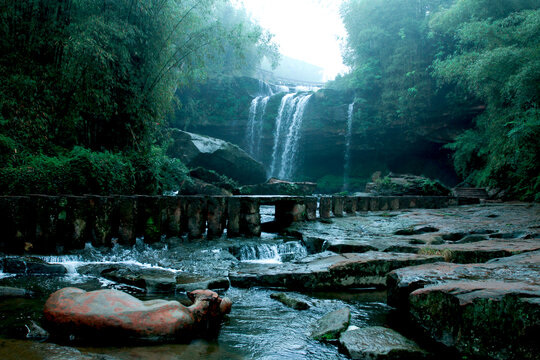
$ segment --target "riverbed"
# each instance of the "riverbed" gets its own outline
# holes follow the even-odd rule
[[[134,247],[116,246],[112,249],[99,249],[88,246],[83,250],[60,256],[40,256],[45,262],[65,265],[68,273],[59,277],[36,275],[13,274],[2,270],[0,274],[0,286],[23,288],[32,292],[32,296],[0,299],[0,359],[348,359],[347,355],[335,344],[319,342],[310,337],[311,326],[325,314],[345,306],[351,309],[351,326],[362,327],[374,325],[393,326],[392,308],[386,305],[386,290],[379,288],[353,289],[317,292],[259,288],[230,288],[216,291],[222,296],[227,296],[233,300],[232,312],[225,318],[217,336],[181,344],[115,344],[113,338],[108,345],[86,342],[54,342],[43,337],[32,326],[32,322],[41,325],[43,304],[50,293],[62,287],[74,286],[89,290],[113,288],[125,291],[142,299],[164,298],[185,301],[185,294],[149,293],[142,288],[109,280],[89,270],[81,274],[80,269],[90,266],[124,266],[173,271],[186,277],[192,276],[194,281],[210,278],[225,277],[232,271],[237,271],[254,263],[263,266],[299,261],[315,252],[360,249],[368,245],[380,251],[397,246],[403,248],[432,244],[439,247],[441,238],[450,234],[472,234],[476,232],[486,238],[478,241],[494,241],[501,238],[514,236],[521,241],[537,242],[540,229],[540,206],[516,203],[512,204],[492,204],[433,210],[408,210],[360,213],[355,216],[334,219],[329,223],[316,222],[296,224],[285,235],[263,233],[261,239],[248,239],[242,238],[192,241],[176,238],[149,245],[139,238]],[[310,309],[302,311],[294,310],[269,297],[275,291],[282,291],[309,304]],[[399,230],[429,228],[433,231],[409,235],[396,235]],[[267,209],[262,219],[270,220],[272,209]]]

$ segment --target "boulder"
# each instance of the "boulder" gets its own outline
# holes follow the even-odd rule
[[[352,359],[387,360],[406,359],[410,360],[423,359],[427,358],[427,353],[423,350],[414,342],[406,338],[392,329],[377,326],[356,329],[347,331],[341,334],[339,341]]]
[[[186,132],[176,129],[171,129],[171,137],[173,141],[167,152],[170,157],[177,158],[183,161],[187,166],[192,168],[201,167],[212,170],[218,173],[237,181],[242,185],[263,183],[266,179],[266,171],[262,164],[252,158],[244,151],[237,146],[219,139],[201,135]]]
[[[117,341],[124,338],[132,338],[152,340],[176,340],[189,339],[199,332],[215,329],[219,324],[221,317],[230,312],[232,302],[227,298],[221,298],[214,292],[207,290],[197,290],[188,294],[189,298],[193,301],[193,305],[186,307],[175,301],[158,300],[142,301],[126,293],[116,290],[100,290],[88,292],[75,288],[64,288],[53,293],[45,303],[44,312],[48,327],[52,334],[62,336],[73,336],[89,339],[113,339]]]
[[[304,261],[274,265],[262,264],[247,264],[235,272],[231,272],[229,276],[232,286],[243,287],[261,286],[270,287],[283,287],[295,290],[305,289],[309,290],[318,289],[330,289],[334,290],[352,288],[381,287],[386,284],[386,274],[395,269],[413,265],[441,261],[443,256],[423,255],[369,251],[365,253],[358,254],[354,253],[335,255],[330,252],[325,256],[315,256],[309,257]]]
[[[450,189],[443,185],[438,181],[421,176],[406,174],[396,174],[390,173],[384,177],[373,176],[373,182],[366,184],[366,192],[378,195],[387,196],[400,195],[422,195],[443,196],[447,196],[451,193]]]
[[[176,290],[177,292],[181,291],[185,291],[190,292],[198,289],[213,290],[227,290],[230,286],[228,278],[215,278],[197,281],[195,282],[184,282],[176,284]]]
[[[25,289],[12,287],[0,286],[0,299],[9,298],[22,298],[33,297],[34,293],[30,291]]]
[[[327,341],[338,340],[341,333],[345,331],[349,326],[351,316],[349,308],[346,307],[333,311],[325,315],[314,324],[313,329],[311,333],[311,337],[317,340],[322,341]]]
[[[174,293],[176,285],[176,274],[172,271],[159,269],[137,268],[112,267],[104,270],[100,274],[105,278],[117,282],[138,287],[144,289],[149,293]]]
[[[281,195],[304,196],[313,194],[316,190],[318,184],[310,182],[292,182],[271,178],[266,183],[244,186],[240,189],[240,193],[244,195]]]
[[[412,292],[425,286],[441,284],[454,281],[484,281],[499,280],[509,282],[523,282],[532,285],[540,285],[540,269],[538,265],[540,261],[540,250],[513,256],[496,259],[480,264],[458,264],[441,262],[401,268],[390,272],[387,277],[388,304],[399,309],[407,310],[409,296]]]
[[[481,357],[499,359],[537,359],[540,352],[540,344],[538,340],[538,332],[540,328],[540,286],[527,284],[522,282],[511,283],[495,280],[491,281],[472,281],[450,282],[439,285],[431,285],[415,291],[409,296],[410,315],[433,339],[447,346],[456,348],[460,353]]]
[[[8,273],[24,275],[46,275],[61,276],[67,274],[67,270],[62,264],[50,264],[38,258],[30,257],[7,257],[0,260],[0,269],[3,269],[3,272]]]
[[[308,303],[304,301],[287,295],[288,294],[282,293],[274,293],[270,295],[271,298],[280,302],[286,306],[292,308],[296,310],[306,310],[310,307]]]
[[[537,335],[540,324],[540,250],[509,257],[492,260],[484,264],[459,264],[439,263],[429,264],[400,269],[392,272],[388,276],[388,304],[408,314],[411,320],[422,328],[431,338],[464,354],[497,359],[536,359],[540,350]]]

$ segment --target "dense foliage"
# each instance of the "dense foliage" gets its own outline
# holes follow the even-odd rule
[[[444,113],[449,120],[462,118],[470,107],[480,104],[486,109],[475,121],[476,126],[463,134],[450,146],[455,152],[455,167],[466,181],[478,186],[487,186],[504,190],[508,196],[540,200],[540,146],[537,139],[540,134],[540,122],[538,110],[540,75],[540,3],[536,0],[512,0],[495,2],[483,0],[346,0],[342,7],[342,16],[349,35],[343,57],[353,71],[333,82],[334,87],[345,87],[356,91],[358,110],[374,124],[383,125],[390,123],[410,126],[428,122],[434,117]]]
[[[0,186],[4,193],[45,192],[156,192],[168,187],[167,183],[186,172],[181,165],[165,157],[159,146],[166,143],[164,132],[166,115],[171,109],[176,88],[202,78],[209,72],[254,68],[264,55],[276,60],[276,50],[268,34],[225,0],[47,0],[1,1],[0,6],[0,43],[2,50],[0,57],[0,157],[2,164]],[[218,60],[225,53],[226,63]]]

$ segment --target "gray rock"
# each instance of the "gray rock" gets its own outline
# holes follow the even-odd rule
[[[67,270],[62,264],[50,264],[38,258],[30,257],[6,257],[0,261],[0,268],[2,268],[4,273],[9,273],[27,275],[48,275],[59,276],[67,274]]]
[[[536,334],[540,325],[540,255],[539,250],[508,257],[492,260],[484,264],[459,264],[441,263],[429,264],[400,269],[392,272],[388,276],[388,304],[408,313],[410,318],[426,331],[433,340],[454,348],[462,354],[497,359],[537,359],[540,348]]]
[[[155,269],[139,268],[126,268],[120,267],[118,268],[112,267],[101,272],[101,275],[106,278],[113,281],[145,289],[149,293],[174,293],[176,285],[176,275],[173,271]]]
[[[391,329],[377,326],[372,327],[368,327],[347,331],[341,334],[339,341],[341,345],[345,348],[352,359],[380,360],[399,359],[422,359],[426,358],[427,353],[423,350],[414,342],[408,339]]]
[[[270,287],[282,287],[294,290],[309,289],[340,289],[372,287],[376,286],[381,287],[386,284],[386,274],[395,269],[415,265],[434,262],[443,260],[442,256],[395,253],[370,251],[362,254],[348,254],[334,255],[330,252],[325,253],[325,256],[315,255],[310,256],[307,261],[301,260],[295,263],[287,263],[276,265],[261,264],[245,265],[236,271],[229,274],[232,286],[243,287],[261,286]]]
[[[220,174],[227,176],[243,185],[264,183],[266,180],[266,171],[263,165],[259,162],[252,158],[244,151],[237,146],[222,140],[206,136],[186,132],[176,129],[170,130],[173,143],[167,151],[167,155],[182,160],[189,168],[202,167],[212,170]]]
[[[327,314],[317,321],[314,325],[311,337],[317,340],[324,341],[330,341],[339,339],[341,333],[345,331],[349,326],[351,314],[349,308],[345,307],[344,308],[331,312]]]
[[[25,326],[27,330],[26,338],[29,339],[39,341],[44,341],[48,339],[49,335],[49,333],[38,325],[36,322],[32,321],[26,325]]]
[[[194,282],[177,284],[176,289],[177,292],[183,292],[181,291],[190,292],[196,290],[227,290],[230,284],[228,278],[214,278],[216,279],[211,279]]]
[[[0,286],[0,299],[5,298],[15,298],[19,297],[24,298],[33,296],[32,292],[25,289],[19,288]]]
[[[274,293],[270,295],[271,298],[280,302],[286,306],[287,306],[296,310],[306,310],[310,308],[309,304],[307,302],[289,296],[283,293]]]

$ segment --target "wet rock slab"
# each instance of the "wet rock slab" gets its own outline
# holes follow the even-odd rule
[[[292,289],[331,289],[335,290],[348,288],[381,287],[386,284],[386,274],[398,268],[435,262],[444,260],[441,256],[377,252],[372,251],[360,254],[356,253],[309,257],[304,261],[274,265],[261,264],[251,265],[246,265],[240,270],[229,274],[231,285],[238,287],[251,287],[255,286],[270,287],[282,287]]]
[[[491,239],[489,240],[466,243],[458,243],[439,245],[432,245],[420,248],[419,253],[431,253],[444,255],[447,261],[464,264],[469,263],[482,263],[493,259],[511,256],[526,252],[540,250],[540,239],[515,239],[511,240],[503,239]]]
[[[356,329],[347,331],[341,334],[339,341],[352,359],[388,360],[393,359],[405,359],[414,360],[427,358],[427,353],[423,350],[414,342],[410,340],[393,330],[378,326]]]
[[[540,344],[538,337],[540,326],[540,250],[510,257],[493,260],[485,264],[469,264],[465,265],[442,263],[418,266],[396,270],[388,275],[388,303],[402,310],[407,311],[411,319],[417,324],[433,339],[447,346],[454,347],[461,353],[498,359],[537,359],[540,352]]]
[[[317,340],[324,341],[330,341],[339,339],[341,333],[345,331],[348,327],[350,322],[351,316],[349,308],[346,307],[333,311],[327,314],[317,321],[313,326],[311,337]]]

